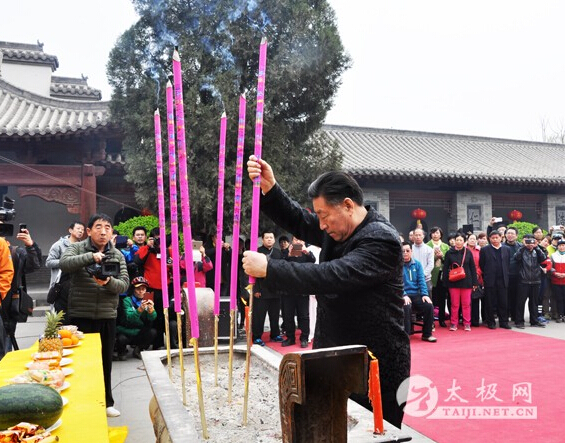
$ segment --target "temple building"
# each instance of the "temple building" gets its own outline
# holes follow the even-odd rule
[[[111,123],[108,102],[101,101],[100,91],[89,86],[85,77],[77,78],[53,76],[59,65],[57,57],[43,52],[43,45],[0,42],[0,198],[7,196],[16,200],[16,223],[26,223],[45,255],[53,242],[66,233],[68,224],[74,220],[86,221],[96,211],[108,213],[117,222],[138,214],[132,186],[125,181],[120,129]],[[437,224],[449,232],[470,224],[475,232],[485,231],[492,216],[502,217],[507,223],[517,217],[547,228],[556,224],[565,224],[565,170],[561,163],[565,146],[560,144],[395,130],[325,125],[322,129],[331,140],[340,145],[344,156],[343,169],[354,175],[364,189],[366,200],[390,220],[406,236],[419,218],[427,229]]]
[[[89,86],[85,77],[79,78],[58,77],[53,74],[59,66],[57,57],[44,52],[42,44],[0,42],[0,199],[7,196],[15,200],[16,217],[14,223],[25,223],[46,256],[52,243],[67,232],[68,225],[75,220],[87,221],[89,216],[97,210],[114,217],[127,205],[136,206],[132,187],[125,182],[119,128],[111,124],[108,103],[101,101],[101,91]]]
[[[444,231],[454,232],[466,225],[472,225],[475,233],[486,230],[492,216],[501,217],[507,224],[517,219],[537,224],[545,229],[556,224],[565,224],[565,169],[562,162],[565,152],[565,145],[469,136],[382,129],[335,126],[325,125],[322,130],[342,147],[344,158],[343,169],[352,174],[362,186],[366,200],[391,221],[396,228],[406,236],[420,218],[425,227],[441,226]]]

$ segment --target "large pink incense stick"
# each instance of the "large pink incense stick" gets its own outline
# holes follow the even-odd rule
[[[217,213],[216,246],[216,251],[214,267],[215,271],[215,284],[214,315],[218,317],[220,310],[220,290],[221,280],[222,262],[221,258],[222,252],[223,221],[224,203],[225,160],[226,133],[227,127],[227,117],[224,110],[221,119],[220,129],[219,150],[218,175],[218,190]]]
[[[164,187],[162,150],[161,131],[161,125],[159,109],[157,109],[154,114],[155,141],[156,155],[157,183],[158,209],[158,215],[160,231],[160,237],[162,240],[160,243],[160,253],[162,258],[160,262],[161,268],[162,294],[163,306],[166,310],[169,306],[167,278],[168,274],[166,256],[166,247],[165,210]]]
[[[173,268],[173,278],[174,308],[176,313],[181,312],[181,301],[180,294],[181,290],[180,283],[180,268],[178,215],[177,198],[177,174],[174,123],[173,89],[169,80],[166,87],[167,117],[167,124],[169,157],[170,198],[171,232],[172,264]],[[161,238],[161,243],[166,243],[166,238]],[[166,260],[166,257],[161,256],[161,260]],[[165,280],[161,285],[167,285]]]
[[[263,115],[266,66],[267,46],[267,39],[263,36],[260,46],[259,67],[257,93],[256,123],[255,128],[255,144],[254,155],[259,159],[261,158],[262,150]],[[250,248],[251,251],[257,251],[259,222],[260,200],[260,187],[261,179],[259,175],[253,182],[252,206]],[[248,283],[254,284],[256,279],[250,275]]]
[[[231,273],[230,286],[230,310],[237,310],[237,290],[239,262],[239,242],[240,224],[241,202],[243,163],[244,143],[246,112],[246,100],[244,95],[241,94],[239,104],[238,138],[237,143],[236,172],[235,184],[234,207],[233,238],[232,243]]]
[[[185,132],[181,67],[180,57],[176,48],[173,54],[173,71],[175,95],[175,103],[179,170],[179,178],[183,227],[183,233],[185,248],[185,259],[187,279],[188,298],[188,302],[191,325],[191,334],[192,338],[199,339],[199,327],[193,264],[192,259],[186,251],[191,251],[192,245],[192,240],[189,197]]]

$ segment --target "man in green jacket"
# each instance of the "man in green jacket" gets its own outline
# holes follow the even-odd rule
[[[78,326],[79,330],[85,333],[99,333],[101,341],[107,412],[107,416],[114,417],[119,416],[120,412],[115,408],[111,390],[111,381],[112,359],[116,336],[116,322],[119,294],[125,292],[129,285],[129,279],[125,259],[119,250],[115,248],[111,241],[113,232],[111,219],[108,215],[99,213],[90,217],[86,231],[88,236],[86,240],[69,245],[60,260],[60,267],[62,271],[71,274],[71,280],[67,315],[71,323]],[[100,271],[109,271],[105,273]]]

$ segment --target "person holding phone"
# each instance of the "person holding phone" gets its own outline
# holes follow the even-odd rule
[[[141,359],[140,351],[147,349],[153,342],[157,333],[153,324],[157,316],[152,298],[147,296],[148,284],[144,277],[137,277],[132,280],[130,288],[129,295],[122,299],[118,309],[117,332],[117,341],[118,360],[123,361],[127,360],[127,345],[134,347],[132,355],[136,358]]]

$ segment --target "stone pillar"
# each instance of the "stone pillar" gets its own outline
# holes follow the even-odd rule
[[[544,222],[547,221],[547,225],[541,226],[546,229],[554,225],[558,225],[562,224],[565,225],[565,195],[546,195],[546,205],[544,205],[544,213],[542,213],[542,219]]]
[[[364,190],[364,201],[365,205],[369,205],[378,211],[378,212],[389,220],[390,220],[390,204],[389,191],[385,189],[379,189],[373,188]]]
[[[90,216],[96,213],[96,183],[95,166],[86,163],[82,168],[82,183],[80,195],[80,219],[85,222],[89,221]]]
[[[466,192],[457,192],[455,196],[455,211],[452,212],[454,226],[450,226],[450,229],[456,230],[467,224],[473,224],[475,233],[483,231],[485,232],[492,216],[492,199],[491,194],[486,193]]]
[[[214,314],[214,291],[210,288],[196,288],[196,295],[198,310],[198,315],[199,331],[200,335],[199,340],[199,347],[209,347],[214,346],[214,325],[215,321]],[[191,324],[187,300],[188,293],[187,289],[183,289],[183,309],[185,312],[186,331],[187,343],[184,347],[188,348],[188,341],[191,337]]]

